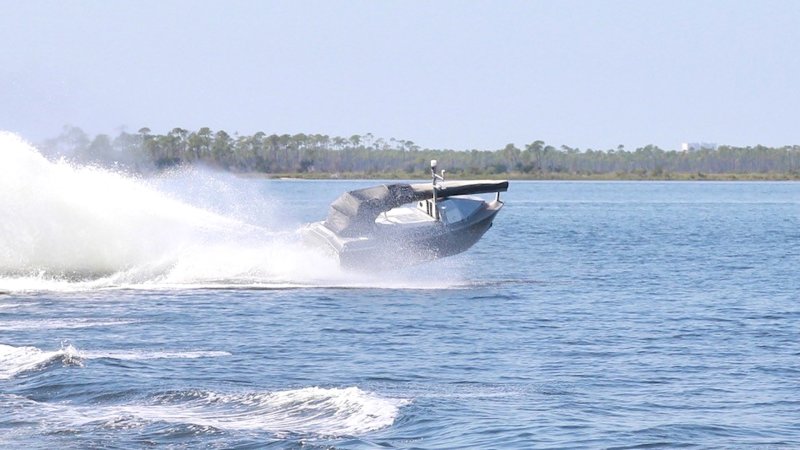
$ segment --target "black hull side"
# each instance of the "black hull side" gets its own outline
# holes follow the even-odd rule
[[[347,268],[362,269],[386,269],[407,266],[458,254],[470,249],[485,233],[492,225],[494,219],[502,206],[502,202],[496,201],[484,207],[467,221],[449,226],[444,226],[438,222],[418,230],[397,232],[388,231],[374,234],[368,242],[346,243],[337,250],[341,265]]]

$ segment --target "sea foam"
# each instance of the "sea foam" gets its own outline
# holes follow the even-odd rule
[[[11,291],[30,290],[62,290],[145,285],[151,287],[165,285],[277,283],[313,284],[320,281],[342,280],[344,275],[333,260],[302,246],[296,233],[271,231],[257,224],[251,224],[186,203],[175,196],[158,190],[154,182],[100,168],[76,166],[64,160],[54,162],[45,158],[33,147],[14,134],[0,132],[0,166],[5,171],[0,181],[0,289]]]
[[[43,351],[35,347],[28,346],[18,347],[4,344],[0,344],[0,379],[9,379],[23,372],[32,371],[46,366],[51,363],[59,361],[65,364],[80,364],[81,357],[78,351],[71,345],[62,346],[61,350],[51,351]]]
[[[165,178],[145,179],[97,167],[78,166],[64,160],[50,161],[17,135],[0,131],[0,166],[5,174],[0,179],[0,292],[47,291],[78,291],[114,288],[137,289],[168,289],[244,287],[261,288],[330,287],[440,289],[463,285],[452,266],[438,261],[421,272],[402,274],[372,274],[348,272],[340,268],[334,257],[303,244],[299,230],[279,226],[276,222],[293,222],[272,212],[287,210],[279,205],[268,206],[270,198],[253,191],[254,181],[189,171],[185,176],[170,174]]]
[[[91,407],[66,403],[44,403],[13,395],[0,394],[0,407],[13,407],[16,416],[23,416],[34,422],[49,423],[48,427],[62,428],[82,427],[87,425],[112,430],[146,429],[161,424],[168,424],[205,429],[269,433],[279,439],[294,436],[313,438],[329,438],[355,436],[387,428],[394,424],[403,406],[408,405],[410,400],[386,397],[354,387],[340,388],[310,387],[269,392],[221,393],[209,391],[183,391],[160,394],[122,404],[96,404]]]
[[[406,400],[384,398],[374,393],[364,391],[356,387],[340,388],[309,387],[300,389],[270,392],[240,393],[226,394],[204,391],[194,391],[173,393],[157,396],[148,402],[136,405],[109,408],[106,412],[117,416],[122,415],[148,421],[158,421],[233,430],[258,430],[278,434],[297,434],[332,437],[357,435],[391,426],[398,415],[400,407],[407,404]]]

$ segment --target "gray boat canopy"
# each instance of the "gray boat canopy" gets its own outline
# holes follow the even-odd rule
[[[339,197],[331,204],[329,213],[324,223],[325,227],[337,234],[344,237],[354,237],[367,234],[372,231],[376,219],[381,213],[406,204],[423,200],[432,199],[435,195],[437,199],[453,196],[505,192],[508,188],[508,181],[481,180],[477,181],[452,181],[437,183],[435,187],[432,183],[416,184],[393,184],[376,186],[347,192]]]

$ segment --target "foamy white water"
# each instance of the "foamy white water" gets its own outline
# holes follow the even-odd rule
[[[415,276],[406,278],[350,273],[341,269],[333,258],[303,245],[298,232],[267,228],[284,218],[272,213],[286,208],[269,207],[251,191],[241,199],[223,178],[207,176],[172,176],[161,182],[146,180],[99,168],[76,166],[66,161],[49,161],[33,147],[14,134],[0,131],[0,166],[5,171],[0,180],[0,292],[47,291],[78,291],[113,288],[156,289],[245,286],[271,288],[316,286],[333,287],[440,288],[459,284],[435,272],[425,284]],[[207,198],[217,193],[223,197],[224,207],[213,207]],[[258,220],[264,223],[249,223],[243,220]]]
[[[194,425],[229,430],[260,430],[274,433],[309,434],[320,436],[344,436],[361,434],[391,426],[397,416],[400,406],[407,404],[406,400],[384,398],[356,387],[327,389],[316,387],[302,389],[260,393],[224,394],[203,391],[173,394],[160,396],[150,403],[109,408],[102,412],[108,416],[127,416],[152,422],[157,421]]]
[[[127,403],[92,407],[63,404],[42,403],[17,396],[0,396],[0,405],[13,406],[18,415],[39,421],[44,420],[57,427],[70,427],[97,424],[110,429],[143,427],[155,423],[167,423],[225,430],[269,432],[277,436],[302,435],[325,437],[352,436],[386,428],[393,424],[402,406],[409,402],[403,399],[387,398],[354,387],[342,388],[309,387],[305,388],[270,392],[221,393],[201,390],[161,394]],[[81,351],[69,344],[56,351],[44,351],[35,347],[0,344],[0,379],[8,380],[22,373],[36,371],[52,363],[77,364],[93,359],[142,360],[216,358],[231,356],[230,352],[209,350],[97,350]]]
[[[0,135],[0,165],[5,170],[0,182],[0,290],[65,290],[137,285],[182,285],[219,281],[313,282],[334,279],[342,275],[334,262],[303,247],[291,233],[277,234],[263,228],[219,215],[183,202],[156,189],[146,181],[99,168],[74,166],[65,161],[53,162],[45,159],[38,151],[15,135],[3,131]],[[309,262],[313,263],[314,271],[309,270]]]
[[[90,167],[75,167],[63,161],[54,163],[46,159],[33,148],[14,135],[0,132],[0,165],[5,170],[0,182],[0,268],[3,272],[69,274],[106,274],[176,255],[187,245],[210,238],[213,234],[232,229],[236,224],[226,219],[168,198],[151,188],[143,181],[108,171]]]
[[[56,351],[43,351],[35,347],[26,346],[22,347],[0,344],[0,379],[8,379],[20,373],[37,369],[55,361],[59,360],[65,363],[79,363],[81,359],[79,352],[72,346],[66,346]]]
[[[271,433],[278,437],[290,435],[305,435],[311,437],[338,437],[353,436],[389,427],[394,423],[401,407],[408,404],[408,400],[382,397],[355,387],[335,388],[308,387],[294,390],[229,394],[204,391],[192,391],[158,395],[151,399],[120,405],[87,407],[64,404],[41,403],[13,395],[0,395],[0,406],[14,407],[18,415],[49,422],[51,427],[72,427],[93,424],[109,429],[136,429],[155,423],[167,423],[230,431],[259,431]]]
[[[156,351],[134,350],[92,350],[86,351],[80,350],[72,345],[62,345],[61,349],[53,351],[44,351],[38,348],[30,346],[16,346],[4,344],[0,344],[0,379],[8,379],[18,374],[39,369],[52,362],[60,361],[66,364],[73,364],[92,359],[110,359],[134,361],[145,360],[215,358],[231,356],[231,352],[214,350],[162,350]],[[3,330],[16,331],[23,331],[31,328],[17,326],[13,323],[0,322]],[[48,327],[52,329],[60,327]],[[67,328],[78,328],[76,327],[63,327]]]

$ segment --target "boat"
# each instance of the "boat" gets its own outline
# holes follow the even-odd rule
[[[437,160],[431,160],[432,182],[415,184],[386,184],[345,192],[331,204],[326,220],[308,225],[303,231],[304,239],[316,247],[321,247],[336,256],[343,267],[359,269],[386,269],[410,265],[458,254],[471,248],[492,225],[494,218],[504,205],[499,194],[508,190],[508,180],[444,181],[445,170],[437,173]],[[485,200],[478,194],[495,194],[494,200]]]

